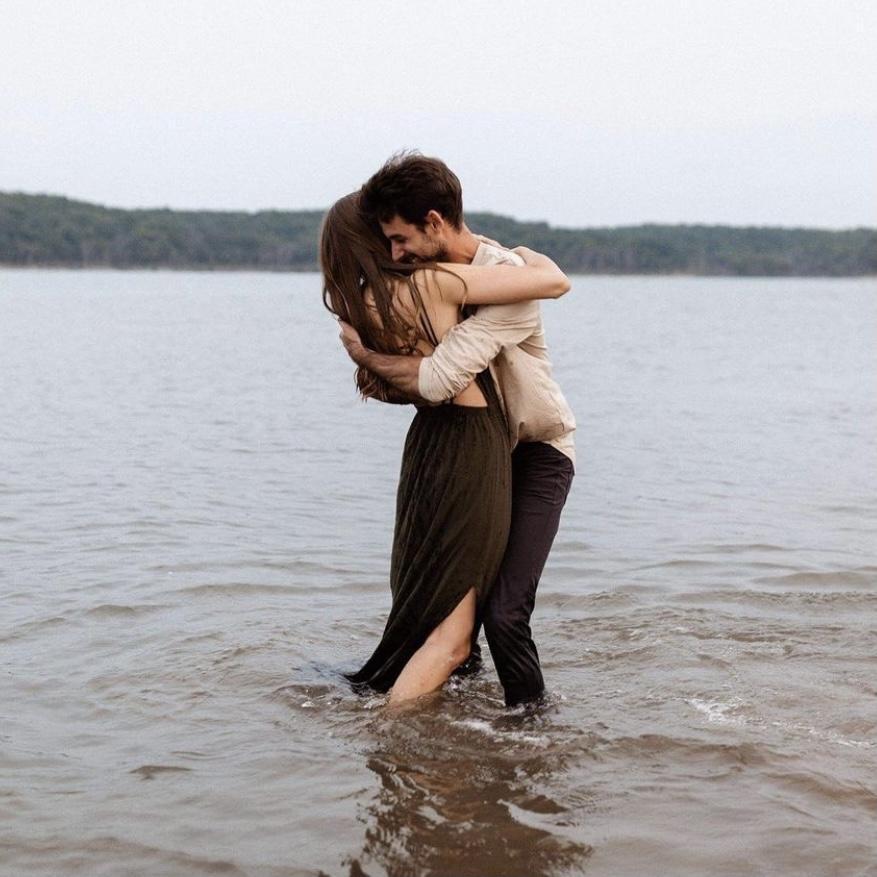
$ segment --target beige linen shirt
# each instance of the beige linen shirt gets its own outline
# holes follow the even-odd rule
[[[481,305],[475,314],[449,330],[431,355],[420,362],[418,382],[420,396],[432,402],[441,402],[456,396],[488,365],[496,382],[509,424],[511,443],[513,447],[519,442],[545,442],[564,454],[575,464],[573,433],[576,427],[574,416],[553,375],[538,301],[500,305]],[[523,265],[523,260],[515,253],[481,242],[471,265],[506,264]]]

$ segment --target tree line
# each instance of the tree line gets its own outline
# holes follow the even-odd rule
[[[313,271],[318,269],[317,243],[322,210],[248,212],[110,208],[57,196],[0,192],[0,264],[19,266],[233,269]],[[836,231],[804,228],[653,224],[610,228],[565,229],[542,222],[523,222],[490,213],[470,213],[466,220],[472,229],[509,245],[522,244],[551,255],[568,273],[733,275],[740,276],[856,276],[877,274],[877,229],[861,228]]]

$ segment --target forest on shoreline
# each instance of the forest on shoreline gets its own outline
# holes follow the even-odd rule
[[[111,208],[58,196],[0,192],[0,265],[15,266],[317,271],[317,241],[323,210],[241,212]],[[861,228],[835,231],[805,228],[654,224],[608,228],[569,229],[553,227],[543,222],[523,222],[491,213],[467,213],[469,228],[511,246],[522,244],[549,254],[570,274],[673,274],[751,276],[860,276],[877,274],[877,229]]]

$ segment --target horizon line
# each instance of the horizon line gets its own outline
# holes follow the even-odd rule
[[[507,213],[499,213],[489,209],[467,209],[464,214],[486,214],[511,220],[522,225],[543,225],[557,231],[576,231],[633,228],[652,226],[675,227],[715,227],[745,229],[749,228],[762,229],[805,230],[832,232],[859,231],[877,231],[877,225],[859,225],[833,226],[751,223],[745,224],[709,221],[653,221],[647,220],[613,225],[601,224],[576,226],[568,225],[557,225],[546,219],[520,219]],[[253,208],[173,207],[168,205],[150,206],[127,206],[113,205],[78,197],[46,191],[30,192],[22,190],[10,190],[0,189],[0,195],[55,198],[110,210],[132,211],[164,211],[180,213],[240,213],[254,215],[262,213],[326,213],[329,207],[307,207],[291,208],[271,207]]]

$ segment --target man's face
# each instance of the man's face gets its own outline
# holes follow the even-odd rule
[[[383,232],[390,243],[392,260],[396,261],[411,262],[447,261],[447,248],[440,230],[434,223],[426,222],[422,231],[418,226],[407,222],[396,214],[390,221],[380,223]]]

